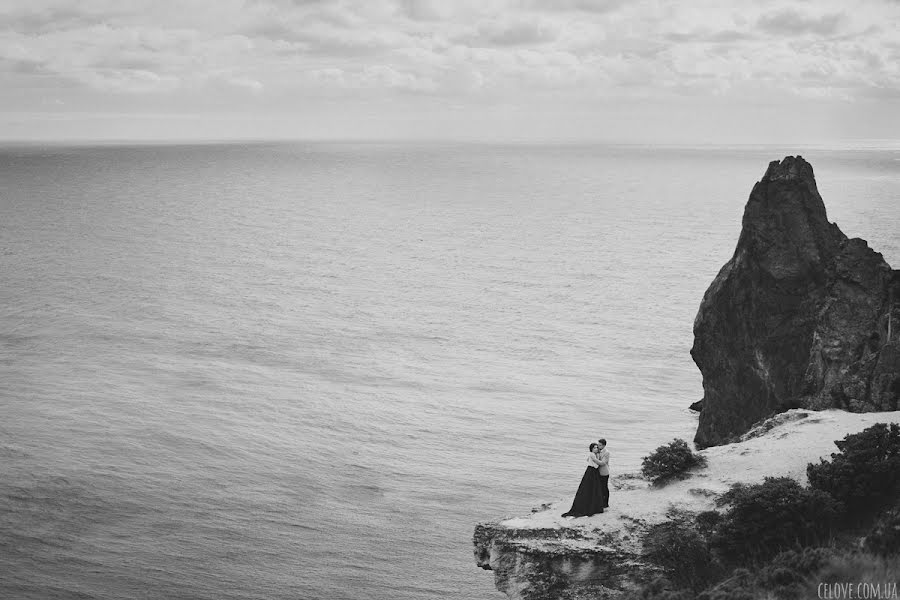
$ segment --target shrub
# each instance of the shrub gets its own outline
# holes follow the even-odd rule
[[[754,600],[768,599],[791,600],[808,597],[805,593],[811,577],[830,562],[833,556],[830,550],[822,548],[808,548],[801,551],[788,551],[777,554],[766,564],[755,572],[742,568],[737,569],[726,579],[698,595],[698,600],[733,600],[737,599]]]
[[[637,591],[626,595],[625,598],[632,600],[695,600],[695,595],[692,591],[684,589],[680,589],[667,579],[663,577],[658,577],[642,587]]]
[[[652,454],[643,458],[641,471],[643,475],[652,481],[654,485],[661,485],[675,478],[684,478],[689,470],[693,468],[706,466],[706,459],[701,455],[694,453],[683,439],[675,439],[669,444],[658,447]]]
[[[651,527],[645,538],[645,551],[648,558],[665,569],[672,583],[679,588],[689,588],[694,591],[699,591],[711,582],[719,573],[719,568],[714,560],[706,541],[693,527],[679,521],[667,521]]]
[[[763,571],[763,580],[767,578],[767,573],[776,573],[781,569],[787,569],[805,576],[816,572],[829,562],[834,555],[834,549],[822,547],[809,547],[801,550],[790,550],[779,553],[773,558]],[[773,577],[774,582],[778,577]]]
[[[782,550],[805,547],[828,540],[841,512],[840,504],[825,492],[802,487],[799,483],[787,477],[774,478],[768,477],[761,484],[749,485],[736,485],[716,501],[719,505],[729,507],[715,528],[711,541],[713,547],[720,552],[726,560],[759,562],[763,557]]]
[[[723,517],[719,511],[713,510],[700,512],[696,516],[696,524],[698,529],[704,536],[709,537],[721,521]]]
[[[829,561],[810,578],[808,588],[796,598],[815,598],[820,597],[818,588],[820,584],[831,584],[849,582],[864,582],[870,585],[888,586],[887,590],[881,586],[882,595],[878,595],[869,587],[869,595],[864,592],[853,597],[884,598],[893,598],[893,590],[900,587],[900,563],[896,558],[882,557],[862,552],[850,552],[833,556]]]
[[[828,493],[843,504],[849,516],[861,518],[871,514],[891,500],[900,483],[900,425],[893,423],[889,426],[884,423],[879,423],[856,434],[847,435],[842,441],[834,441],[841,453],[833,453],[831,461],[821,460],[819,464],[809,463],[807,473],[811,487]]]
[[[757,582],[759,586],[771,592],[777,598],[789,600],[803,596],[801,592],[806,586],[811,576],[824,567],[833,558],[833,553],[830,549],[817,547],[807,548],[800,551],[791,550],[779,553],[757,574]]]
[[[756,600],[760,594],[757,588],[753,574],[747,569],[741,568],[735,570],[730,576],[713,587],[698,594],[698,600]]]
[[[885,514],[874,526],[865,539],[865,549],[876,555],[885,556],[900,554],[900,511],[896,509]]]

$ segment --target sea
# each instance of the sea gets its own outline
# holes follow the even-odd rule
[[[542,503],[573,498],[589,442],[606,437],[614,476],[639,469],[642,456],[676,437],[692,440],[698,417],[687,408],[702,396],[701,376],[690,358],[693,321],[705,290],[735,248],[746,198],[771,161],[799,153],[812,163],[830,218],[850,237],[863,237],[895,267],[900,266],[900,147],[875,143],[840,146],[690,146],[325,141],[169,144],[6,144],[0,153],[0,597],[14,599],[502,600],[490,572],[475,567],[471,534],[476,523],[527,513]]]

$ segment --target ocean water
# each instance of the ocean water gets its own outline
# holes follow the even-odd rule
[[[829,215],[850,237],[862,236],[894,266],[900,265],[900,150],[887,148],[658,148],[637,146],[300,143],[124,146],[7,146],[0,153],[0,598],[498,600],[491,574],[475,568],[470,537],[475,523],[523,512],[546,501],[572,497],[582,474],[585,445],[601,436],[608,438],[613,474],[638,469],[642,455],[674,437],[692,438],[697,419],[686,407],[702,395],[700,376],[690,358],[692,323],[703,293],[736,244],[745,199],[770,160],[800,152],[813,164]]]

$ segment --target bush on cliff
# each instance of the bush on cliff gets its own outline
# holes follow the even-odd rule
[[[711,545],[728,561],[739,563],[753,562],[757,563],[774,552],[819,544],[829,540],[841,512],[841,505],[825,492],[802,487],[799,483],[789,477],[769,478],[759,485],[736,485],[717,500],[717,504],[728,507],[712,534]]]
[[[755,578],[753,574],[750,570],[744,568],[740,568],[733,571],[730,576],[721,581],[711,588],[702,592],[697,596],[697,600],[757,600],[761,591],[756,584]]]
[[[714,510],[699,512],[694,519],[698,530],[701,534],[708,538],[711,536],[715,529],[721,522],[723,517],[721,512]]]
[[[685,588],[681,588],[665,577],[657,577],[634,592],[626,593],[621,600],[696,600],[696,592]]]
[[[831,548],[811,547],[799,551],[793,550],[785,551],[778,554],[757,574],[757,581],[760,587],[770,591],[778,598],[787,598],[791,599],[801,597],[800,591],[806,584],[810,576],[822,569],[834,557],[834,552]]]
[[[690,469],[706,466],[706,459],[701,455],[694,453],[683,439],[677,438],[668,444],[658,447],[653,453],[643,458],[641,471],[643,476],[651,480],[654,485],[662,485],[675,478],[685,478],[687,473]]]
[[[736,569],[730,576],[698,595],[696,600],[732,600],[741,599],[752,600],[769,599],[790,600],[807,597],[804,593],[812,576],[829,563],[833,556],[832,550],[823,548],[807,548],[801,551],[787,551],[777,554],[766,564],[754,572],[743,568]]]
[[[894,557],[877,556],[863,552],[846,552],[834,556],[808,579],[807,588],[794,598],[821,598],[830,596],[822,594],[821,584],[830,585],[852,583],[852,595],[846,594],[842,597],[832,593],[831,598],[845,597],[864,598],[896,598],[900,591],[900,562]],[[857,587],[861,584],[866,587]]]
[[[711,554],[707,541],[695,528],[681,521],[674,520],[658,524],[650,528],[644,540],[646,556],[665,569],[671,582],[678,588],[687,588],[695,592],[701,590],[721,575],[721,569]]]
[[[900,509],[895,509],[883,515],[875,524],[870,532],[865,538],[865,549],[876,555],[885,556],[893,556],[900,555]]]
[[[821,458],[819,464],[810,463],[806,469],[810,485],[814,489],[823,491],[842,502],[850,521],[864,518],[881,508],[892,499],[900,486],[900,425],[893,423],[889,426],[885,423],[878,423],[858,433],[848,435],[835,443],[841,452],[832,454],[830,462]]]

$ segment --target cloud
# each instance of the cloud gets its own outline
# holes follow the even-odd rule
[[[578,11],[601,14],[615,11],[627,4],[624,0],[555,0],[551,1],[539,0],[529,0],[524,3],[530,9],[552,12],[563,11]]]
[[[46,66],[42,61],[26,58],[22,58],[0,57],[0,72],[8,72],[27,75],[36,75],[46,73]]]
[[[552,24],[544,21],[520,18],[513,20],[494,20],[482,23],[473,31],[456,39],[460,42],[472,46],[525,46],[548,43],[557,40],[558,32]]]
[[[736,101],[788,93],[816,97],[889,97],[900,81],[900,46],[888,24],[900,18],[898,5],[866,4],[867,10],[843,13],[837,0],[824,0],[788,10],[780,0],[769,0],[763,13],[758,5],[721,0],[697,0],[691,3],[627,2],[621,0],[371,0],[137,0],[9,0],[0,11],[0,76],[5,84],[34,88],[67,85],[102,104],[112,94],[163,94],[174,106],[207,92],[226,106],[231,98],[238,106],[275,99],[293,107],[298,96],[363,103],[372,94],[414,102],[505,102],[527,105],[534,96],[557,96],[589,104],[592,100],[661,102],[684,97],[723,96]],[[46,93],[68,102],[65,89],[53,88]]]
[[[254,16],[251,22],[240,27],[236,33],[254,38],[293,43],[295,51],[326,56],[345,57],[371,57],[381,52],[410,43],[410,35],[400,29],[387,27],[365,22],[356,22],[355,18],[348,16],[344,17],[342,13],[329,6],[327,12],[306,12],[302,14],[274,14],[268,13]]]
[[[46,73],[47,69],[46,61],[41,57],[36,55],[28,46],[15,39],[10,39],[6,40],[0,39],[0,72],[9,72],[21,74],[32,74],[36,75]]]
[[[122,93],[172,92],[193,81],[200,81],[221,69],[235,70],[253,47],[247,38],[240,36],[207,36],[193,30],[164,29],[156,27],[114,27],[107,25],[94,25],[63,31],[50,31],[40,35],[10,34],[0,37],[0,57],[6,65],[16,62],[15,71],[22,72],[22,64],[29,63],[31,71],[55,75],[100,91]]]
[[[664,36],[667,41],[678,43],[708,43],[725,44],[741,42],[756,39],[757,36],[747,32],[730,29],[719,31],[715,31],[700,29],[688,33],[676,32],[669,33]]]
[[[220,83],[239,90],[249,92],[253,94],[258,94],[264,91],[264,85],[260,81],[247,77],[225,72],[213,75],[210,79],[214,83]]]
[[[400,71],[389,65],[374,65],[364,69],[357,77],[359,82],[364,86],[371,87],[384,87],[413,92],[433,92],[437,86],[430,78],[419,76],[413,73]]]
[[[843,13],[826,14],[819,17],[806,16],[792,9],[786,9],[778,12],[761,16],[757,22],[757,27],[767,33],[779,35],[798,35],[811,34],[825,36],[835,34],[845,19]]]
[[[431,79],[411,72],[404,71],[390,65],[379,64],[366,67],[362,69],[350,70],[335,68],[328,68],[312,70],[305,74],[305,80],[330,88],[398,90],[403,92],[426,93],[434,92],[438,87],[437,83]]]
[[[411,19],[421,21],[427,21],[443,19],[449,16],[449,11],[446,3],[439,3],[432,0],[398,0],[398,8],[402,14]]]
[[[587,79],[590,74],[585,64],[577,55],[561,50],[540,50],[532,48],[517,48],[513,50],[506,48],[473,47],[458,45],[450,50],[447,64],[444,69],[445,73],[456,72],[451,76],[445,76],[442,81],[469,81],[468,89],[495,92],[511,89],[531,90],[536,88],[545,89],[561,89],[570,88]]]
[[[161,74],[146,70],[138,69],[127,69],[97,68],[83,71],[78,75],[81,79],[97,89],[112,92],[129,94],[158,93],[171,91],[179,87],[181,82],[177,76]]]
[[[38,35],[50,32],[97,24],[97,17],[92,16],[80,10],[75,6],[67,7],[37,7],[0,14],[0,29],[7,29],[27,34]]]
[[[900,84],[896,84],[892,86],[870,86],[863,91],[863,95],[866,97],[878,100],[885,100],[890,101],[893,103],[900,102]]]

